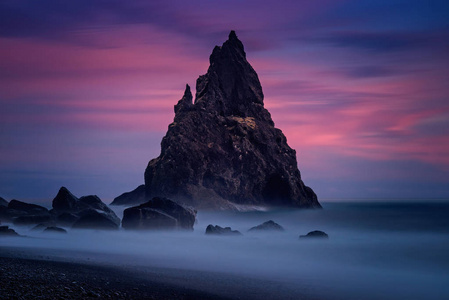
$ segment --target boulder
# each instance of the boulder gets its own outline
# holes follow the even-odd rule
[[[125,209],[122,223],[122,227],[126,229],[180,229],[193,230],[193,226],[196,218],[196,211],[192,209],[184,207],[169,199],[156,197],[146,203],[133,207]]]
[[[48,226],[49,228],[48,224],[43,223],[39,223],[41,224],[38,224],[29,230],[34,231],[41,231],[41,232],[47,228]]]
[[[66,233],[68,232],[64,229],[59,227],[53,226],[52,226],[45,228],[43,231],[43,232],[48,233]]]
[[[242,235],[239,231],[235,230],[233,230],[229,227],[226,227],[224,228],[217,225],[213,226],[211,223],[210,225],[208,225],[206,229],[205,234],[210,235]]]
[[[88,205],[89,209],[93,209],[100,212],[118,226],[120,225],[120,218],[118,218],[114,212],[103,202],[101,200],[98,196],[94,195],[90,195],[88,196],[84,196],[79,198],[79,201]],[[83,212],[81,212],[82,216]]]
[[[329,238],[327,234],[325,232],[317,230],[309,232],[307,235],[301,235],[298,237],[303,238],[318,238],[327,239]]]
[[[66,212],[64,212],[56,216],[55,222],[60,225],[63,226],[71,227],[79,218],[80,217],[72,213]]]
[[[263,223],[248,230],[249,231],[285,231],[283,227],[271,220],[268,221]]]
[[[49,218],[50,214],[48,210],[44,207],[35,204],[31,204],[16,200],[11,200],[6,208],[5,206],[0,206],[0,217],[2,220],[14,222],[18,217],[24,217],[23,224],[28,224],[34,218]]]
[[[28,215],[20,216],[14,219],[13,224],[16,225],[31,225],[48,222],[52,221],[50,214],[46,215]]]
[[[92,229],[111,230],[115,230],[119,229],[119,223],[117,224],[115,220],[111,219],[109,215],[103,212],[98,211],[93,209],[89,209],[82,212],[80,218],[73,224],[72,228],[77,229]]]
[[[71,193],[67,188],[61,187],[52,203],[52,213],[55,217],[56,223],[63,226],[72,226],[73,228],[108,229],[118,229],[120,225],[120,220],[117,216],[98,196],[94,195],[85,196],[78,198]]]
[[[79,212],[85,209],[89,208],[89,206],[83,202],[80,202],[78,198],[71,193],[66,187],[61,187],[56,196],[53,200],[52,203],[53,210],[59,214],[64,212],[75,213]]]
[[[11,236],[9,237],[19,236],[19,234],[18,234],[12,229],[8,227],[10,226],[0,226],[0,236]]]
[[[126,192],[119,196],[115,198],[111,204],[112,205],[133,205],[142,203],[146,202],[145,193],[145,188],[144,184],[137,187],[137,188],[130,192]]]
[[[22,215],[49,215],[49,210],[44,207],[35,204],[31,204],[16,200],[11,200],[8,204],[8,208],[9,210],[13,210],[19,212],[24,214]]]
[[[8,200],[7,202],[4,198],[0,197],[0,206],[7,207],[8,205]]]

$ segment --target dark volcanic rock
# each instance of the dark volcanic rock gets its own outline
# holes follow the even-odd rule
[[[126,229],[183,229],[192,230],[196,217],[196,211],[192,209],[184,207],[169,199],[156,197],[148,202],[135,207],[128,208],[124,212],[122,223],[122,227]]]
[[[54,226],[50,226],[43,230],[43,232],[50,233],[66,233],[68,232],[64,229],[59,227]]]
[[[44,207],[35,204],[31,204],[16,200],[11,200],[8,205],[8,209],[16,211],[21,212],[25,215],[48,215],[49,211]]]
[[[325,238],[325,239],[329,238],[328,236],[325,232],[316,230],[316,231],[309,232],[307,235],[300,235],[300,238]]]
[[[63,187],[61,187],[58,193],[54,199],[53,198],[52,204],[53,210],[59,213],[66,212],[72,213],[76,213],[85,209],[89,208],[89,206],[83,202],[80,202],[78,198],[71,193],[67,188]]]
[[[29,230],[36,231],[42,231],[46,229],[48,227],[50,227],[48,225],[44,223],[39,223],[41,224],[38,224]]]
[[[57,195],[53,200],[52,205],[53,208],[51,212],[55,217],[56,223],[65,226],[69,226],[73,224],[73,228],[111,229],[118,229],[120,224],[120,220],[112,210],[95,195],[84,196],[79,199],[75,196],[65,187],[61,187]]]
[[[271,220],[268,221],[263,223],[248,230],[249,231],[284,231],[284,228],[278,224]]]
[[[56,216],[56,223],[60,225],[65,226],[71,227],[79,218],[80,217],[72,213],[64,212]]]
[[[140,185],[140,186],[130,192],[126,192],[119,196],[115,198],[111,204],[112,205],[127,205],[144,203],[146,201],[145,194],[145,187],[144,185]]]
[[[206,229],[205,234],[212,235],[242,235],[239,231],[235,230],[233,230],[229,227],[226,227],[224,228],[217,225],[213,226],[211,223],[210,225],[208,225]]]
[[[7,207],[8,205],[8,201],[7,201],[1,197],[0,198],[0,206]]]
[[[29,225],[42,223],[49,222],[51,221],[51,217],[49,213],[48,215],[30,215],[20,216],[13,220],[14,225]]]
[[[77,229],[93,229],[114,230],[118,230],[120,222],[118,224],[113,220],[106,214],[93,209],[89,209],[82,212],[80,218],[73,224],[72,228]]]
[[[243,45],[232,30],[227,41],[220,47],[215,47],[210,57],[210,65],[206,74],[199,77],[196,86],[195,102],[188,85],[183,96],[175,106],[175,117],[161,143],[161,155],[150,161],[145,172],[145,186],[146,200],[156,196],[169,197],[180,203],[184,203],[199,208],[232,208],[232,204],[287,206],[306,208],[319,208],[320,206],[312,189],[304,185],[297,165],[296,152],[287,144],[287,140],[282,131],[276,128],[269,112],[264,107],[264,96],[257,74],[246,59]],[[140,186],[138,192],[133,192],[122,199],[130,202],[140,201],[142,195]]]
[[[12,229],[7,226],[0,226],[0,236],[19,236],[19,234],[18,234]]]
[[[44,207],[38,205],[26,203],[21,201],[15,200],[11,200],[6,207],[0,205],[0,219],[8,221],[15,221],[18,217],[23,217],[23,222],[19,221],[19,223],[24,224],[29,224],[34,218],[38,219],[43,218],[49,218],[50,214],[48,210]]]
[[[79,201],[84,203],[88,205],[90,210],[91,209],[95,209],[93,210],[99,211],[112,221],[118,226],[120,225],[120,218],[118,218],[114,212],[104,203],[101,200],[98,196],[94,195],[90,195],[88,196],[84,196],[80,198],[79,197]]]

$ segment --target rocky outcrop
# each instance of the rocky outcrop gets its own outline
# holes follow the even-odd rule
[[[205,234],[210,235],[242,235],[239,231],[235,230],[233,230],[229,227],[224,227],[224,228],[217,225],[215,225],[209,224],[206,229]]]
[[[130,192],[126,192],[119,196],[115,198],[111,204],[112,205],[129,205],[138,204],[146,202],[145,191],[145,185],[141,185],[138,187]]]
[[[124,212],[122,223],[122,228],[127,229],[139,230],[142,229],[180,229],[193,230],[193,226],[196,218],[196,211],[192,209],[184,207],[169,199],[156,197],[148,202],[135,207],[128,208]]]
[[[3,206],[3,207],[7,207],[8,205],[8,200],[7,202],[4,198],[0,197],[0,207]]]
[[[297,165],[296,152],[287,144],[287,140],[282,131],[276,128],[269,112],[264,107],[264,97],[258,76],[247,60],[243,45],[232,30],[228,40],[220,47],[216,45],[210,57],[210,65],[206,74],[199,77],[196,84],[195,101],[187,84],[183,97],[174,107],[175,113],[174,119],[161,143],[161,155],[150,161],[145,171],[145,196],[147,200],[157,196],[169,197],[179,202],[199,208],[232,208],[234,204],[312,208],[321,207],[312,189],[304,185]],[[125,202],[140,201],[143,187],[139,187],[139,193],[134,191],[121,198]]]
[[[315,238],[324,239],[328,239],[329,237],[325,232],[317,230],[310,232],[306,235],[300,235],[299,239],[300,238]]]
[[[255,232],[260,231],[285,231],[283,227],[271,220],[268,221],[263,223],[248,230],[249,231]]]
[[[53,200],[51,213],[55,216],[56,223],[62,226],[72,226],[75,228],[81,228],[85,229],[89,228],[94,229],[118,229],[120,225],[120,220],[116,215],[98,196],[94,195],[85,196],[78,198],[71,193],[67,188],[61,187],[57,195]]]
[[[9,228],[9,226],[0,226],[0,236],[15,237],[19,236],[13,229]]]
[[[66,233],[68,232],[64,229],[59,227],[54,226],[50,226],[46,228],[42,231],[45,233]]]
[[[33,224],[34,220],[39,220],[36,222],[41,222],[42,220],[46,220],[50,219],[50,214],[48,210],[44,207],[35,204],[31,204],[16,200],[11,200],[6,207],[2,206],[0,208],[0,218],[5,221],[13,222],[22,225]]]
[[[79,219],[73,224],[72,228],[77,229],[92,229],[111,230],[115,230],[119,229],[120,220],[117,224],[116,220],[111,219],[108,215],[93,209],[84,210],[80,215]]]
[[[50,214],[46,214],[44,215],[28,215],[20,216],[14,219],[13,222],[14,225],[32,225],[41,223],[50,222],[52,221]]]

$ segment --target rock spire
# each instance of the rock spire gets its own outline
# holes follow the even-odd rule
[[[264,107],[264,97],[258,76],[247,60],[243,45],[234,31],[230,31],[229,38],[222,46],[216,46],[210,57],[210,65],[206,74],[199,77],[196,84],[196,93],[194,101],[188,84],[183,96],[174,107],[175,113],[174,122],[170,124],[167,132],[161,143],[161,155],[150,161],[145,171],[145,198],[148,200],[154,197],[168,197],[180,203],[191,205],[200,208],[229,208],[235,205],[259,205],[316,208],[321,207],[312,189],[304,185],[297,164],[295,150],[290,148],[282,131],[275,128],[269,112]]]

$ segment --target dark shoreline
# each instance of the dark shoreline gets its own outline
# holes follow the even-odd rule
[[[1,284],[0,291],[0,299],[62,299],[85,298],[116,299],[229,299],[224,297],[171,284],[166,284],[146,278],[140,278],[128,271],[117,268],[111,267],[68,262],[22,258],[0,257],[0,280]]]
[[[237,275],[215,272],[161,268],[142,268],[124,265],[119,262],[111,265],[72,257],[69,251],[65,257],[52,254],[47,255],[42,249],[0,246],[0,299],[170,299],[265,299],[301,299],[305,300],[316,299],[305,293],[291,290],[277,282],[254,279]]]

